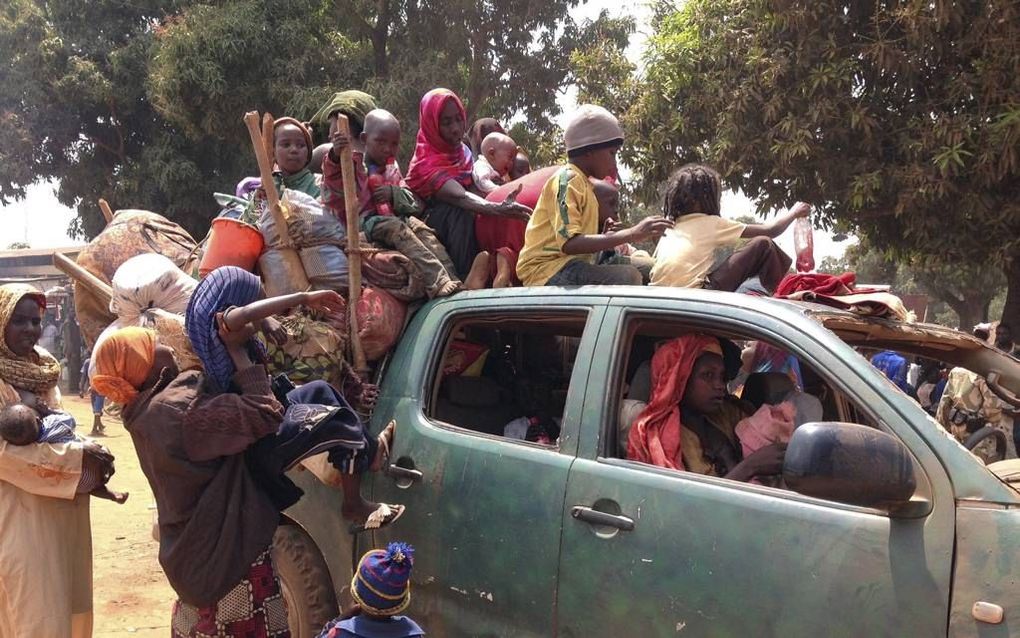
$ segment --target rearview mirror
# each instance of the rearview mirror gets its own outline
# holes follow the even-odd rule
[[[853,505],[891,510],[897,509],[909,503],[917,487],[912,458],[906,447],[893,437],[875,429],[856,424],[824,422],[804,424],[795,430],[786,451],[783,468],[783,478],[790,489],[802,494]]]

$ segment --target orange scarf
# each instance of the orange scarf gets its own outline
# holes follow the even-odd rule
[[[94,356],[95,367],[91,382],[92,387],[100,394],[117,403],[125,405],[130,404],[136,397],[152,370],[155,355],[156,335],[152,330],[136,327],[128,327],[117,330],[97,344]]]
[[[651,366],[652,384],[650,401],[631,427],[628,439],[627,458],[661,467],[679,470],[685,469],[681,457],[681,433],[682,427],[680,406],[686,386],[698,357],[706,352],[723,353],[717,338],[699,334],[689,334],[674,339],[659,347],[653,357]]]

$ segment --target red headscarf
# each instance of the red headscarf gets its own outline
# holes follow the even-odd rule
[[[454,180],[466,187],[471,184],[472,160],[463,143],[459,141],[453,145],[445,141],[440,134],[440,118],[443,109],[449,101],[454,101],[462,119],[466,120],[466,112],[457,95],[448,89],[438,88],[426,93],[421,100],[419,118],[419,131],[417,135],[415,152],[410,162],[405,180],[406,185],[420,197],[427,200],[433,196],[447,181]]]
[[[674,339],[659,347],[652,359],[651,371],[652,385],[650,401],[634,422],[630,430],[628,439],[627,458],[661,467],[683,470],[684,466],[680,456],[682,428],[680,406],[686,386],[696,361],[705,352],[723,353],[717,338],[699,334],[689,334]]]

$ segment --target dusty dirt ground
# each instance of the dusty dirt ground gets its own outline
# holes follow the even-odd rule
[[[151,491],[141,470],[130,438],[119,419],[104,417],[107,436],[98,440],[110,449],[116,457],[116,473],[108,484],[112,490],[130,492],[129,500],[123,505],[100,499],[92,498],[91,511],[93,545],[95,638],[108,638],[130,636],[166,638],[169,634],[169,623],[172,604],[175,597],[157,561],[157,544],[151,535],[155,509]],[[77,419],[79,434],[88,434],[93,423],[89,401],[72,395],[64,397],[64,407]]]

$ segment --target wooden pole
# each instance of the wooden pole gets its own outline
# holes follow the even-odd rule
[[[259,167],[262,188],[266,191],[270,212],[274,219],[280,239],[281,245],[287,247],[292,247],[293,244],[288,231],[287,222],[280,207],[279,194],[276,189],[272,174],[272,164],[267,154],[263,136],[263,132],[260,128],[260,120],[257,112],[252,111],[245,114],[244,120],[248,130]]]
[[[76,282],[80,284],[91,293],[96,296],[104,307],[108,307],[112,296],[112,287],[101,280],[62,253],[53,253],[53,265],[66,274]]]
[[[362,375],[368,372],[367,363],[360,339],[357,315],[357,308],[360,296],[361,280],[360,224],[356,180],[352,146],[349,142],[341,152],[341,165],[344,193],[348,250],[349,286],[349,295],[348,300],[352,350],[355,370]],[[337,117],[337,130],[350,140],[351,136],[348,118],[340,113]]]
[[[114,216],[114,214],[110,206],[106,200],[101,197],[98,201],[99,206],[105,218],[107,225],[111,222]]]
[[[262,140],[271,169],[275,160],[275,144],[274,140],[275,136],[275,118],[268,112],[263,114],[262,123]]]

